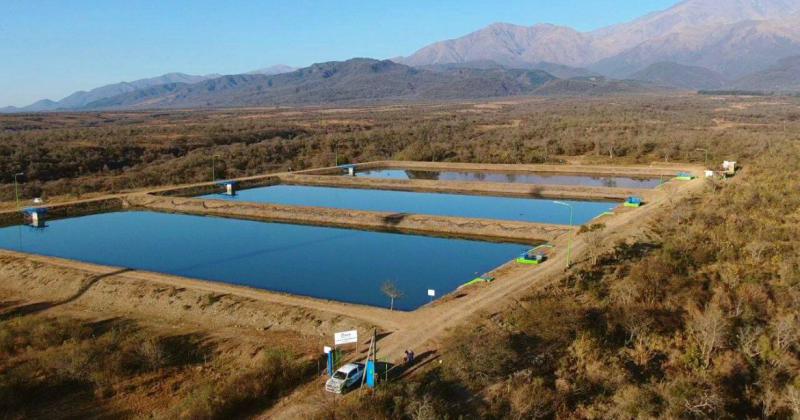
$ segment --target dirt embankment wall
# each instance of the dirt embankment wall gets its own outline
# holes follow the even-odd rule
[[[373,212],[341,209],[224,201],[220,200],[209,200],[136,194],[126,197],[126,204],[132,208],[141,208],[157,211],[278,222],[376,230],[393,232],[410,233],[523,243],[531,245],[551,241],[570,230],[568,226],[497,220],[434,216],[399,213]]]
[[[591,200],[614,200],[623,201],[630,196],[639,196],[644,194],[649,190],[641,189],[572,186],[479,182],[383,179],[361,177],[339,176],[318,176],[310,175],[291,174],[279,176],[282,184],[371,189],[440,193],[536,198],[580,199]]]
[[[0,251],[0,297],[19,298],[38,303],[31,304],[31,310],[42,310],[61,305],[71,305],[106,314],[131,314],[141,317],[150,317],[179,322],[191,322],[211,326],[244,326],[277,331],[296,331],[311,335],[330,335],[335,331],[358,328],[367,331],[372,325],[366,322],[338,314],[274,301],[283,297],[275,294],[272,301],[246,297],[249,290],[237,295],[237,287],[158,274],[132,271],[117,268],[98,266],[71,261]],[[252,291],[267,296],[270,292]]]
[[[215,193],[219,193],[224,192],[224,188],[216,183],[204,183],[200,184],[195,184],[177,187],[164,188],[151,191],[150,194],[163,196],[180,197],[193,197]],[[269,175],[265,176],[252,177],[235,180],[237,184],[236,189],[246,189],[276,185],[280,183],[280,177]]]
[[[567,164],[563,165],[541,164],[489,164],[442,162],[396,161],[375,161],[356,165],[359,170],[382,168],[394,169],[439,170],[472,171],[501,172],[520,173],[528,172],[547,173],[605,175],[651,177],[674,177],[679,171],[689,172],[696,176],[702,176],[703,168],[692,165],[661,164],[645,165],[612,166],[604,165],[579,165]],[[305,175],[328,175],[342,173],[340,168],[322,168],[296,172]]]
[[[69,202],[55,205],[46,205],[42,207],[47,207],[47,219],[58,219],[119,210],[123,208],[123,200],[119,197],[106,197],[108,198],[93,199],[82,201]],[[19,224],[24,222],[24,217],[19,210],[0,212],[0,227]]]

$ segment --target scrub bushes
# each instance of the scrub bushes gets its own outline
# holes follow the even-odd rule
[[[297,359],[292,353],[273,351],[263,356],[256,366],[236,372],[222,380],[202,384],[189,394],[177,407],[166,414],[164,418],[209,419],[221,419],[237,417],[268,406],[274,400],[290,391],[311,377],[315,368],[309,359]]]
[[[13,201],[13,173],[23,172],[22,197],[77,195],[212,180],[212,156],[216,156],[216,175],[222,179],[289,169],[301,169],[345,163],[387,159],[495,163],[558,163],[570,157],[580,157],[590,162],[647,163],[666,160],[702,163],[705,155],[698,148],[708,149],[715,166],[726,158],[748,157],[763,152],[792,132],[782,130],[784,121],[790,121],[789,128],[796,127],[796,98],[780,99],[786,105],[767,107],[762,99],[683,97],[641,97],[554,99],[491,108],[464,104],[439,105],[433,113],[424,104],[377,110],[366,108],[340,112],[307,109],[288,117],[283,110],[167,111],[151,113],[99,113],[23,115],[0,115],[0,201]],[[781,130],[710,130],[720,123],[781,126]]]
[[[438,418],[456,418],[458,413],[479,418],[791,418],[800,416],[800,232],[800,182],[795,175],[800,171],[800,147],[794,142],[773,143],[771,151],[753,157],[745,170],[734,179],[710,186],[704,194],[680,203],[653,226],[651,234],[615,245],[613,250],[584,260],[560,283],[539,291],[489,318],[483,317],[453,332],[441,352],[443,363],[410,384],[378,390],[380,405],[374,406],[368,399],[351,411],[381,418],[416,418],[410,407],[425,405]],[[420,388],[428,390],[462,389],[439,401],[413,391]]]
[[[171,368],[176,368],[203,363],[210,355],[210,348],[203,344],[201,338],[194,335],[161,337],[139,328],[133,323],[118,321],[106,323],[87,323],[67,318],[49,318],[38,316],[26,316],[0,322],[0,349],[6,361],[0,374],[0,404],[9,412],[25,412],[38,390],[65,387],[73,390],[92,390],[99,397],[108,397],[117,392],[116,385],[134,376]]]

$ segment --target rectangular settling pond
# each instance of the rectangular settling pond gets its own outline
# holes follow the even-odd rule
[[[326,207],[372,211],[494,219],[569,225],[569,209],[556,204],[551,200],[540,199],[411,192],[363,189],[285,185],[267,187],[242,190],[233,197],[221,194],[206,195],[201,198],[292,205]],[[619,203],[599,201],[574,201],[562,200],[574,206],[574,224],[583,224],[604,212],[613,209]]]
[[[396,307],[403,310],[413,310],[428,302],[427,289],[435,289],[438,297],[527,251],[527,246],[386,233],[148,212],[132,212],[102,214],[52,221],[43,230],[25,226],[14,226],[0,229],[0,248],[99,264],[157,272],[359,304],[388,307],[389,300],[380,290],[384,281],[391,280],[406,296],[396,301]]]
[[[452,171],[418,170],[390,169],[367,169],[355,172],[357,177],[388,179],[485,182],[530,184],[622,188],[636,188],[649,189],[657,187],[661,182],[660,177],[630,177],[620,176],[558,173],[558,174],[526,172]]]

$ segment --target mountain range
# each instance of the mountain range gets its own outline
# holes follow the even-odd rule
[[[19,108],[15,107],[0,108],[0,112],[35,112],[65,110],[78,110],[86,108],[89,104],[109,98],[158,86],[174,84],[192,84],[221,77],[221,74],[196,75],[174,72],[151,78],[142,79],[129,82],[122,82],[103,86],[87,91],[78,91],[58,101],[46,99],[38,101],[28,106]],[[291,67],[283,65],[276,65],[251,72],[250,74],[257,74],[272,75],[296,70]]]
[[[319,63],[293,72],[269,76],[260,74],[226,76],[192,84],[176,83],[152,87],[105,99],[86,105],[92,109],[132,109],[254,106],[279,105],[305,105],[325,103],[362,103],[368,101],[407,100],[441,100],[547,94],[558,91],[556,86],[561,80],[545,71],[532,69],[509,69],[500,67],[480,68],[463,68],[459,67],[428,69],[414,68],[387,60],[358,58],[340,62]],[[608,85],[603,81],[579,82],[587,93],[601,85]],[[632,84],[630,90],[636,90],[639,84]]]
[[[421,66],[484,61],[493,61],[509,67],[520,67],[542,62],[585,68],[609,77],[626,78],[656,63],[670,62],[687,66],[702,67],[719,73],[727,79],[732,80],[763,70],[782,58],[800,54],[800,0],[686,0],[664,11],[653,13],[633,21],[589,32],[580,32],[571,28],[546,24],[540,24],[528,27],[502,23],[497,23],[457,39],[434,43],[398,61],[413,66]]]
[[[581,32],[568,27],[545,24],[526,26],[497,23],[459,38],[430,44],[409,56],[385,60],[359,59],[316,64],[300,69],[279,65],[237,75],[212,75],[198,76],[176,73],[77,92],[58,101],[42,100],[23,108],[0,108],[0,112],[31,112],[64,110],[220,107],[270,105],[345,103],[382,100],[431,100],[468,99],[524,95],[585,95],[644,92],[665,89],[800,92],[800,0],[685,0],[666,10],[655,12],[632,21],[588,32]]]
[[[735,90],[787,93],[795,93],[800,92],[800,56],[793,56],[782,59],[774,65],[764,70],[745,77],[731,84],[729,88]]]

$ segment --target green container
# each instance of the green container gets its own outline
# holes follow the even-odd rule
[[[539,265],[540,263],[540,261],[536,260],[531,260],[523,258],[517,258],[516,261],[518,263],[528,265]]]

